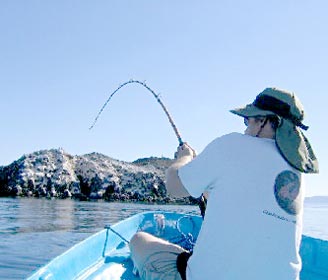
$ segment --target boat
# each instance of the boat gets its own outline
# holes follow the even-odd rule
[[[185,248],[190,250],[195,243],[202,223],[202,216],[158,211],[152,212],[146,212],[134,215],[112,226],[107,226],[102,230],[74,246],[39,269],[26,279],[30,280],[79,279],[79,280],[104,279],[117,279],[134,280],[139,278],[134,271],[129,249],[128,242],[135,233],[139,231],[145,231],[180,245]],[[300,251],[303,264],[300,278],[303,280],[321,280],[328,279],[328,241],[315,238],[303,235]]]

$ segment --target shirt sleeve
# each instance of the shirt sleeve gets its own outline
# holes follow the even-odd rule
[[[178,175],[183,185],[187,190],[191,196],[195,197],[199,197],[205,190],[210,193],[212,187],[217,178],[218,174],[218,167],[217,162],[218,158],[217,145],[218,140],[214,140],[199,155],[189,163],[182,167],[178,171]]]

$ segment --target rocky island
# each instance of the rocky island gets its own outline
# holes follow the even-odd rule
[[[118,160],[98,153],[94,153],[78,156],[73,156],[67,153],[62,149],[52,149],[39,151],[29,154],[23,156],[9,165],[0,167],[0,196],[14,196],[72,198],[83,200],[98,199],[102,199],[110,201],[134,201],[168,203],[196,203],[193,199],[189,198],[177,200],[171,198],[166,194],[165,181],[165,171],[172,162],[172,159],[166,158],[158,158],[154,157],[139,159],[131,163]]]

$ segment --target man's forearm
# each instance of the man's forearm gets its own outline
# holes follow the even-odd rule
[[[178,169],[180,168],[189,162],[193,159],[193,157],[189,155],[187,155],[180,158],[179,158],[167,169],[166,174],[166,185],[167,193],[172,196],[175,197],[184,197],[191,196],[183,185],[178,175]]]

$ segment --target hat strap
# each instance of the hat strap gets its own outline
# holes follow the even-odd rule
[[[259,137],[263,129],[267,123],[269,119],[267,118],[269,117],[265,117],[265,118],[262,124],[255,137]]]
[[[274,97],[268,95],[262,94],[263,95],[258,95],[253,103],[253,105],[262,110],[272,111],[274,113],[281,117],[289,120],[295,125],[299,127],[304,130],[307,130],[309,127],[303,124],[300,119],[295,117],[295,116],[290,113],[290,105]]]

